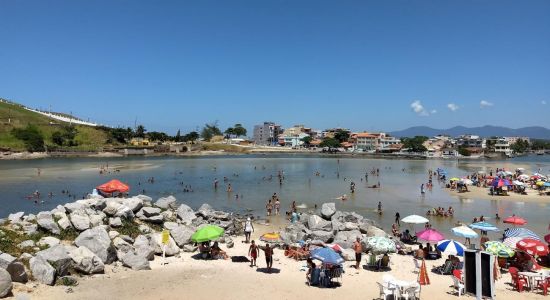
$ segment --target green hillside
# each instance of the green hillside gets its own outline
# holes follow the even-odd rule
[[[14,128],[24,128],[28,125],[35,125],[43,135],[45,145],[50,149],[56,147],[52,140],[52,134],[57,131],[62,131],[64,127],[70,124],[60,121],[54,120],[40,114],[26,110],[19,105],[10,103],[0,102],[0,148],[10,148],[11,150],[20,151],[25,150],[25,144],[11,133]],[[93,127],[87,126],[75,125],[77,132],[74,140],[78,146],[68,147],[62,147],[66,149],[85,151],[93,151],[105,145],[109,135],[104,131]]]

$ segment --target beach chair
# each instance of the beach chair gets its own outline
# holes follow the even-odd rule
[[[380,291],[380,293],[379,298],[385,300],[389,298],[391,296],[392,299],[395,299],[395,295],[396,287],[393,286],[389,284],[384,285],[378,282],[377,283],[379,287]]]
[[[451,277],[453,281],[453,285],[455,289],[457,289],[459,298],[464,292],[464,288],[465,289],[463,282],[462,284],[457,277],[453,275],[451,275]]]
[[[398,298],[406,299],[407,300],[411,299],[413,300],[418,299],[417,294],[417,289],[420,289],[415,286],[411,286],[407,288],[401,293],[400,294]]]
[[[525,287],[529,287],[528,281],[527,278],[518,274],[518,269],[514,267],[509,268],[509,270],[511,277],[513,286],[519,291],[517,292],[522,292],[524,288]]]

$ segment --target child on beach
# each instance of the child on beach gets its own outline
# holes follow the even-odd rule
[[[249,266],[256,266],[256,260],[259,255],[259,253],[258,246],[256,245],[254,240],[252,240],[249,249],[249,255],[251,258],[251,265]]]

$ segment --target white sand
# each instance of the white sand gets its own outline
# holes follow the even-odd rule
[[[73,288],[73,293],[66,293],[66,287],[58,286],[53,287],[41,285],[30,293],[31,299],[211,299],[249,299],[253,298],[265,300],[272,299],[373,299],[379,296],[377,281],[382,282],[383,274],[391,274],[398,279],[410,281],[416,280],[417,274],[413,273],[414,268],[411,256],[391,255],[391,271],[383,272],[376,272],[364,270],[357,271],[351,268],[351,262],[346,263],[342,287],[326,288],[310,287],[305,284],[305,272],[298,269],[306,262],[298,262],[284,257],[283,250],[276,250],[273,267],[280,272],[269,274],[262,271],[265,266],[263,252],[258,261],[259,268],[250,267],[248,263],[234,263],[229,260],[204,261],[193,259],[189,253],[182,253],[180,258],[167,258],[168,265],[161,265],[161,258],[157,257],[152,263],[150,271],[134,271],[121,267],[109,268],[105,274],[81,278],[78,286]],[[422,287],[421,299],[458,299],[453,292],[451,276],[436,275],[429,271],[430,285]],[[496,294],[499,299],[538,299],[544,298],[541,294],[532,292],[517,293],[508,283],[511,277],[506,274],[496,284]],[[249,244],[242,243],[243,237],[235,238],[235,247],[227,250],[230,256],[246,256]],[[427,261],[428,270],[437,265],[441,265],[443,261]],[[255,240],[268,228],[256,228],[260,230],[252,235]],[[28,290],[19,284],[15,290],[15,294]]]

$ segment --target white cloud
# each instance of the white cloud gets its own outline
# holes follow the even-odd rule
[[[413,102],[412,102],[410,106],[414,112],[418,114],[420,116],[429,116],[429,112],[424,108],[421,102],[422,101],[416,100]]]
[[[546,105],[548,103],[544,100],[542,100],[541,103],[542,105]]]
[[[433,109],[433,111],[432,109],[430,113],[432,114],[436,114],[437,112],[437,110]]]
[[[481,100],[480,103],[480,107],[483,108],[493,106],[494,104],[490,102],[485,100]]]
[[[459,106],[453,103],[449,103],[447,106],[451,111],[455,111],[459,109]]]

